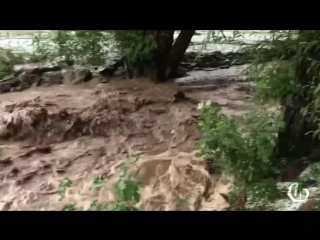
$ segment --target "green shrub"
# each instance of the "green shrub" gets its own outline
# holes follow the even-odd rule
[[[227,173],[235,177],[234,197],[242,197],[246,199],[248,195],[252,195],[255,201],[262,201],[266,202],[277,197],[278,193],[274,183],[270,183],[268,179],[271,173],[277,170],[271,168],[271,160],[274,149],[277,143],[277,133],[279,127],[283,127],[283,123],[277,114],[262,109],[257,112],[250,113],[235,119],[230,119],[224,115],[209,101],[198,106],[204,111],[199,122],[204,138],[200,145],[201,154],[215,167],[223,168]]]

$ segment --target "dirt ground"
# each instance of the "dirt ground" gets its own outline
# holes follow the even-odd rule
[[[221,107],[224,112],[230,116],[242,114],[248,111],[251,107],[247,101],[250,97],[250,86],[235,84],[217,90],[203,89],[183,89],[172,83],[156,85],[146,80],[119,80],[97,85],[89,83],[79,86],[54,86],[46,88],[40,87],[17,93],[0,94],[0,110],[1,114],[0,127],[0,149],[1,153],[0,162],[0,204],[1,210],[36,210],[40,204],[49,204],[54,201],[58,201],[57,180],[66,177],[78,182],[90,180],[95,176],[107,176],[116,163],[124,160],[137,153],[154,160],[165,154],[165,159],[170,159],[189,156],[190,159],[196,158],[194,152],[197,143],[201,138],[201,134],[198,129],[197,122],[200,112],[197,108],[198,102],[210,99]],[[220,210],[228,206],[221,196],[216,195],[214,199],[221,198],[220,203],[214,206],[203,202],[204,210],[206,205],[210,205],[209,209]],[[174,210],[175,206],[167,207],[156,207],[149,205],[145,209],[154,210]],[[49,210],[59,210],[60,204],[52,206]],[[224,183],[221,191],[225,191],[228,184]],[[201,172],[207,170],[203,165]],[[185,94],[176,94],[182,90]]]

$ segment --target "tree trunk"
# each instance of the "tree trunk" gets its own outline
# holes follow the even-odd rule
[[[151,34],[155,41],[156,41],[157,47],[155,59],[155,63],[154,76],[156,82],[163,82],[167,80],[169,75],[173,76],[175,75],[180,62],[185,52],[188,47],[192,37],[196,30],[181,30],[181,31],[176,41],[173,46],[174,38],[174,30],[147,30],[146,33]]]
[[[162,82],[166,81],[167,77],[167,66],[170,52],[172,48],[172,46],[174,39],[174,30],[157,30],[155,33],[155,40],[157,45],[157,49],[155,59],[156,63],[154,64],[156,65],[155,70],[155,81],[158,82]]]
[[[170,70],[169,77],[174,78],[177,76],[177,70],[182,59],[187,49],[196,30],[181,30],[181,31],[173,47],[172,48],[169,59],[170,65]]]

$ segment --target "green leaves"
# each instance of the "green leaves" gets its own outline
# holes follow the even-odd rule
[[[223,168],[228,173],[236,178],[236,187],[242,190],[238,192],[241,195],[246,191],[250,192],[256,183],[260,183],[269,176],[270,172],[271,157],[274,149],[277,143],[277,133],[279,128],[284,126],[284,123],[280,120],[278,115],[274,113],[265,111],[264,109],[250,113],[238,118],[234,121],[221,114],[217,108],[208,103],[203,103],[198,106],[204,111],[199,121],[199,125],[203,133],[204,138],[199,147],[202,155],[207,159],[212,159],[212,164]]]
[[[59,181],[59,186],[58,191],[61,197],[60,201],[61,200],[65,198],[65,195],[66,189],[72,186],[72,181],[68,178],[64,178],[64,179]]]
[[[140,155],[132,155],[126,164],[120,168],[118,173],[119,179],[115,185],[114,185],[112,190],[116,192],[118,198],[116,202],[105,204],[100,204],[97,200],[93,200],[88,211],[137,211],[139,210],[135,205],[139,202],[141,197],[139,191],[140,185],[136,183],[133,179],[133,175],[129,171],[129,165],[138,160]],[[59,183],[59,193],[62,201],[65,197],[65,193],[67,188],[72,186],[72,181],[68,178],[63,178]],[[99,192],[99,188],[103,187],[107,180],[96,177],[93,180],[93,188],[96,188]],[[76,211],[76,203],[74,204],[69,204],[65,205],[62,211]]]
[[[156,43],[150,37],[145,34],[143,30],[114,30],[113,32],[116,43],[121,55],[127,58],[130,63],[133,63],[137,61],[152,59],[154,51],[156,47]]]
[[[33,45],[36,51],[37,55],[43,56],[47,55],[54,59],[57,57],[63,57],[66,59],[70,59],[77,60],[78,64],[87,64],[95,66],[104,65],[106,61],[110,56],[114,44],[113,42],[112,31],[104,30],[79,30],[75,31],[61,30],[56,30],[54,36],[43,36],[39,34],[38,36],[34,36],[33,41]],[[106,53],[106,47],[108,50]]]

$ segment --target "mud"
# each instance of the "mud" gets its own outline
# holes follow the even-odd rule
[[[201,136],[196,123],[201,111],[197,110],[197,102],[210,99],[222,108],[227,115],[234,116],[247,112],[251,107],[246,101],[251,94],[239,87],[240,83],[231,85],[215,90],[198,88],[185,91],[175,83],[156,85],[146,80],[118,80],[103,84],[93,85],[89,83],[77,86],[53,86],[49,88],[40,87],[19,93],[11,93],[0,95],[0,135],[1,139],[0,146],[1,153],[0,162],[0,206],[2,210],[33,210],[43,203],[50,205],[50,209],[59,210],[57,180],[67,176],[76,182],[74,187],[77,194],[69,194],[67,200],[72,202],[75,195],[84,208],[93,197],[108,199],[103,193],[93,193],[87,186],[88,182],[92,183],[92,176],[110,176],[115,165],[127,159],[133,154],[141,154],[143,161],[134,167],[141,169],[151,161],[153,166],[164,165],[164,171],[159,175],[152,173],[143,177],[145,186],[141,205],[147,210],[176,210],[180,208],[175,204],[178,196],[188,198],[192,206],[186,210],[221,210],[229,206],[218,192],[225,192],[229,183],[209,174],[203,160],[196,157],[194,151]],[[195,207],[195,198],[187,195],[187,188],[199,188],[202,193],[208,191],[208,179],[215,184],[210,184],[211,193],[218,201],[204,201],[200,207]],[[190,175],[195,177],[186,189],[172,191],[186,180],[186,165],[197,171]],[[178,92],[183,92],[184,97],[178,99]],[[164,181],[159,184],[160,175]]]

